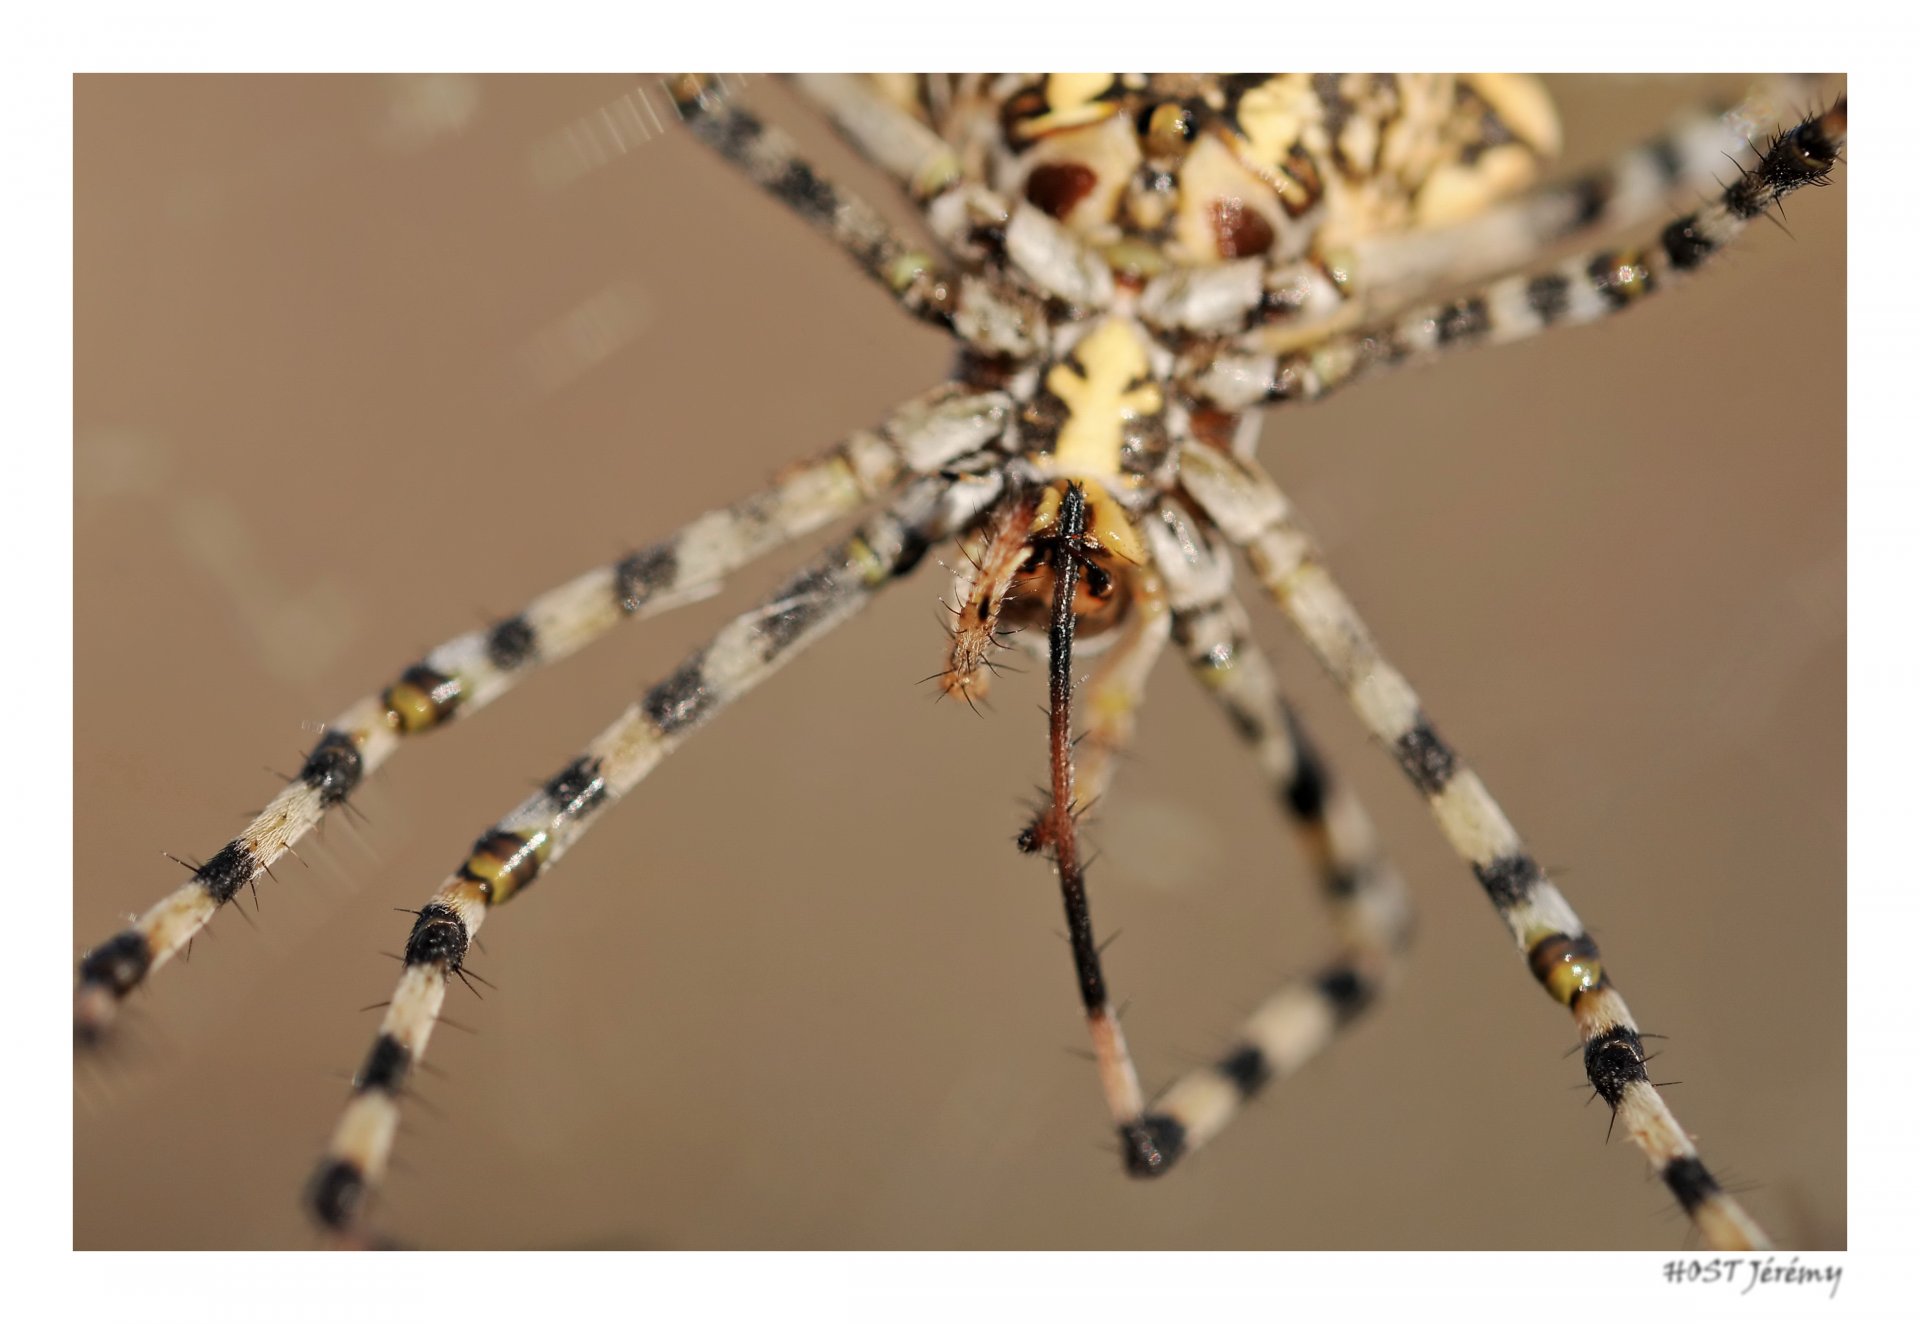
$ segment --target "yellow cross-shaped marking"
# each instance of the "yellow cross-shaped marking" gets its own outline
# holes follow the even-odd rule
[[[1068,416],[1059,433],[1054,450],[1054,470],[1061,473],[1109,476],[1121,473],[1122,426],[1129,420],[1161,410],[1163,397],[1157,384],[1132,385],[1148,373],[1149,363],[1137,333],[1121,319],[1113,317],[1080,342],[1071,354],[1082,370],[1078,374],[1065,363],[1056,364],[1047,374],[1046,387],[1068,406]]]

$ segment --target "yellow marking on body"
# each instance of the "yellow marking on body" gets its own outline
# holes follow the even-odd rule
[[[1111,318],[1077,345],[1071,355],[1082,371],[1076,374],[1066,363],[1058,364],[1049,371],[1045,386],[1066,404],[1070,414],[1057,435],[1052,466],[1062,473],[1100,477],[1120,475],[1124,424],[1140,416],[1158,412],[1164,407],[1159,385],[1139,380],[1148,375],[1150,365],[1139,336],[1124,319]]]
[[[1069,129],[1095,123],[1118,114],[1118,103],[1095,100],[1112,86],[1114,79],[1112,74],[1050,74],[1044,83],[1042,93],[1047,107],[1046,111],[1020,124],[1019,133],[1028,141]]]
[[[1269,170],[1279,170],[1310,125],[1322,121],[1325,108],[1304,75],[1285,75],[1276,77],[1247,92],[1237,104],[1236,117],[1252,159]]]
[[[1131,565],[1143,565],[1147,558],[1145,547],[1124,512],[1096,485],[1086,491],[1089,519],[1087,537],[1096,550],[1110,554]],[[1030,528],[1030,537],[1045,534],[1056,524],[1065,484],[1054,484],[1043,493]]]
[[[1044,93],[1050,110],[1054,112],[1068,112],[1080,109],[1110,88],[1114,81],[1112,73],[1052,73],[1047,76]]]

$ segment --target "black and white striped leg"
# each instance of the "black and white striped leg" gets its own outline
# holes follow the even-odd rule
[[[1737,106],[1699,107],[1674,120],[1661,132],[1597,167],[1498,203],[1468,219],[1446,226],[1369,236],[1355,242],[1353,276],[1376,306],[1402,304],[1442,285],[1465,285],[1536,264],[1554,247],[1605,233],[1649,226],[1702,195],[1721,189],[1721,179],[1754,141],[1802,114],[1814,97],[1813,79],[1783,75],[1755,86]]]
[[[1137,1175],[1156,1175],[1218,1134],[1245,1103],[1270,1083],[1292,1075],[1328,1045],[1391,985],[1413,930],[1410,900],[1355,795],[1331,774],[1278,689],[1270,664],[1251,639],[1244,610],[1231,592],[1229,566],[1171,505],[1146,531],[1174,602],[1172,635],[1197,679],[1255,755],[1322,886],[1339,935],[1337,953],[1317,974],[1289,982],[1260,1006],[1219,1061],[1187,1073],[1149,1105],[1142,1127],[1156,1137],[1158,1166],[1128,1165]]]
[[[953,332],[960,299],[960,281],[937,256],[909,243],[868,203],[832,182],[802,156],[790,138],[740,105],[713,78],[679,74],[664,83],[673,105],[692,133],[782,205],[825,235],[913,316]]]
[[[1593,322],[1620,312],[1667,288],[1736,240],[1753,222],[1798,188],[1827,181],[1846,139],[1846,102],[1843,96],[1832,108],[1775,137],[1758,162],[1746,169],[1710,204],[1671,221],[1647,244],[1605,249],[1570,259],[1538,273],[1505,277],[1451,302],[1415,308],[1370,327],[1330,335],[1280,354],[1227,350],[1188,367],[1187,387],[1195,399],[1232,412],[1257,405],[1311,401],[1379,371],[1426,362],[1457,349],[1522,340],[1559,326]]]
[[[803,73],[792,76],[795,87],[827,116],[844,139],[864,157],[891,176],[916,204],[923,206],[962,179],[962,164],[953,147],[913,114],[888,99],[873,83],[885,75],[869,77],[827,73]]]
[[[854,615],[888,582],[912,572],[933,540],[948,535],[955,519],[971,515],[950,502],[951,483],[924,478],[889,510],[783,584],[764,603],[736,618],[595,738],[536,793],[486,830],[460,866],[419,912],[404,949],[404,969],[366,1062],[305,1196],[310,1213],[328,1232],[345,1235],[357,1230],[368,1197],[387,1169],[406,1080],[427,1046],[451,979],[459,974],[470,943],[490,910],[510,900],[554,865],[608,809],[717,712],[758,685],[799,651]]]
[[[1003,430],[1012,414],[1011,401],[997,393],[966,393],[944,386],[894,411],[877,430],[857,432],[826,453],[788,467],[764,489],[732,505],[703,515],[668,538],[543,593],[511,616],[440,644],[383,689],[361,699],[329,723],[296,776],[241,832],[126,929],[87,952],[79,962],[75,1000],[75,1041],[90,1043],[104,1034],[125,997],[179,952],[228,900],[257,879],[391,757],[405,739],[478,711],[539,667],[567,657],[623,621],[649,616],[715,592],[722,578],[762,555],[867,505],[905,473],[930,473],[989,442]]]
[[[992,235],[1015,267],[1032,267],[1041,288],[1069,295],[1086,295],[1091,267],[1094,286],[1112,295],[1104,271],[1066,231],[1030,207],[1015,208],[977,182],[965,182],[952,149],[904,111],[888,102],[859,79],[835,75],[799,75],[795,80],[801,91],[827,112],[842,135],[861,153],[901,181],[947,247],[941,257],[922,251],[897,232],[867,203],[824,178],[785,135],[725,99],[713,81],[688,75],[669,81],[669,94],[693,132],[772,196],[829,237],[913,316],[941,327],[990,359],[1031,358],[1046,347],[1048,312],[1029,292],[987,270],[979,236]]]
[[[1644,1045],[1627,1006],[1602,965],[1598,948],[1573,909],[1529,852],[1483,783],[1441,736],[1408,682],[1385,658],[1280,492],[1253,464],[1209,451],[1202,460],[1184,465],[1181,479],[1189,494],[1245,553],[1264,586],[1344,693],[1371,735],[1390,751],[1427,803],[1444,836],[1473,874],[1513,935],[1536,981],[1571,1011],[1581,1037],[1588,1080],[1613,1111],[1616,1126],[1640,1149],[1709,1244],[1718,1249],[1764,1248],[1766,1235],[1705,1168],[1692,1141],[1646,1075]]]

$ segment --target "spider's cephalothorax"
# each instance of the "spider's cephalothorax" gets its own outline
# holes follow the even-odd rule
[[[563,658],[620,622],[702,596],[745,562],[858,509],[880,507],[854,533],[725,627],[479,838],[414,921],[400,982],[307,1197],[312,1214],[334,1234],[359,1236],[368,1195],[387,1169],[403,1093],[476,932],[709,718],[916,567],[936,541],[960,537],[973,566],[959,586],[945,690],[970,701],[984,692],[1005,636],[1016,630],[1048,659],[1050,785],[1018,843],[1053,860],[1104,1095],[1130,1173],[1158,1176],[1217,1134],[1246,1099],[1301,1067],[1392,984],[1412,928],[1404,891],[1352,794],[1314,750],[1251,638],[1230,570],[1236,552],[1407,776],[1511,933],[1536,981],[1575,1017],[1589,1082],[1712,1246],[1764,1245],[1764,1234],[1716,1182],[1647,1075],[1642,1037],[1577,915],[1366,628],[1253,451],[1263,409],[1309,402],[1362,376],[1634,307],[1700,265],[1787,193],[1828,178],[1846,135],[1844,99],[1776,137],[1728,184],[1712,179],[1754,122],[1777,113],[1765,95],[1727,116],[1703,115],[1571,182],[1527,189],[1559,132],[1538,85],[1516,76],[1086,75],[875,78],[806,75],[796,83],[918,206],[935,243],[923,249],[827,179],[711,79],[675,77],[665,89],[691,132],[835,243],[906,310],[959,342],[954,377],[735,504],[541,595],[516,614],[442,644],[331,722],[286,790],[175,892],[80,960],[75,1006],[76,1039],[97,1041],[124,998],[412,737],[477,711],[534,667]],[[1140,1086],[1101,972],[1076,825],[1111,782],[1149,671],[1169,640],[1256,755],[1320,880],[1339,942],[1319,971],[1286,985],[1248,1019],[1230,1051],[1149,1101]],[[1638,240],[1602,245],[1602,233],[1639,227]],[[1705,193],[1710,200],[1673,219],[1673,202]]]

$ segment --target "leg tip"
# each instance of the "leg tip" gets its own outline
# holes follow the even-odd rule
[[[99,1048],[104,1042],[118,1006],[117,1000],[109,990],[96,984],[82,983],[75,989],[74,1042],[77,1051],[89,1051]]]
[[[335,1234],[345,1233],[355,1223],[367,1189],[365,1178],[356,1165],[341,1159],[324,1159],[308,1183],[304,1198],[307,1211],[324,1230]]]
[[[1120,1131],[1125,1169],[1129,1176],[1142,1179],[1158,1177],[1168,1172],[1186,1151],[1186,1129],[1176,1119],[1164,1114],[1147,1113],[1136,1122],[1121,1126]]]

